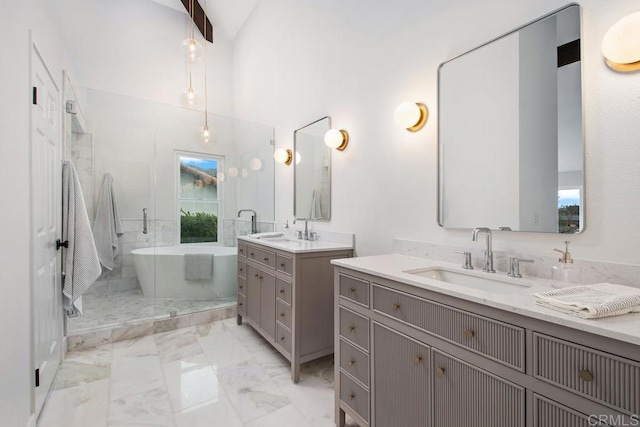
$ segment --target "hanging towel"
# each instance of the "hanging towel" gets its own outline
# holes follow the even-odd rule
[[[118,253],[118,237],[123,234],[121,220],[113,188],[113,179],[111,175],[107,173],[104,178],[95,215],[93,232],[100,261],[105,268],[112,270],[116,264],[114,260]]]
[[[317,190],[313,190],[312,194],[311,207],[310,212],[309,219],[314,220],[319,220],[323,219],[320,201],[319,193]]]
[[[63,221],[62,240],[68,242],[68,247],[63,251],[62,259],[64,281],[63,290],[65,308],[70,311],[78,310],[82,314],[82,302],[81,297],[97,279],[102,271],[100,265],[83,195],[79,179],[74,166],[70,161],[64,161],[62,165],[62,180],[63,200],[62,209]]]
[[[581,318],[594,319],[625,314],[633,312],[640,312],[640,289],[626,286],[607,283],[601,283],[592,285],[572,287],[546,292],[531,294],[537,304]]]
[[[185,254],[185,280],[189,281],[204,280],[211,280],[213,276],[213,254]]]

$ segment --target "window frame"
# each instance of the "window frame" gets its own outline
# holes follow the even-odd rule
[[[224,171],[224,166],[225,156],[206,153],[179,150],[175,150],[175,169],[174,173],[175,179],[176,221],[177,226],[176,231],[177,245],[182,246],[224,246],[223,223],[221,216],[224,208],[224,181],[218,179],[217,186],[217,200],[209,200],[185,198],[181,197],[181,186],[180,173],[181,157],[201,158],[208,160],[213,160],[217,162],[217,168],[218,172]],[[217,242],[181,243],[181,202],[193,202],[197,204],[210,205],[217,205]]]

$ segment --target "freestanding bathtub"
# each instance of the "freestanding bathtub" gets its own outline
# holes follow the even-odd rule
[[[136,271],[142,291],[144,296],[162,298],[211,299],[232,297],[236,295],[237,289],[237,247],[191,246],[173,246],[171,247],[157,247],[138,249],[132,251]],[[185,265],[184,256],[188,253],[213,253],[213,279],[205,281],[185,281]]]

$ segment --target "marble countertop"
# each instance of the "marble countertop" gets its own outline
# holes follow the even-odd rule
[[[289,239],[284,237],[274,238],[264,238],[258,239],[245,236],[241,236],[237,239],[252,244],[264,246],[271,248],[282,250],[293,253],[301,253],[322,252],[340,250],[348,250],[353,249],[353,245],[332,242],[323,240],[313,241],[309,241],[294,239]]]
[[[640,345],[640,313],[629,314],[593,320],[583,319],[542,307],[535,304],[530,294],[553,290],[552,281],[538,278],[511,279],[504,272],[492,273],[485,273],[480,270],[463,270],[459,265],[409,256],[394,254],[333,260],[334,265],[377,276],[423,289],[436,292],[507,311],[556,324],[638,345]],[[523,288],[507,293],[491,292],[469,287],[457,285],[411,274],[406,271],[432,267],[441,267],[481,277],[520,284]]]

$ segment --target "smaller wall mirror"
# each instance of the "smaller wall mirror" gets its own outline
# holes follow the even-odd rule
[[[304,218],[314,221],[329,221],[331,217],[331,149],[324,144],[324,135],[331,127],[331,120],[328,116],[322,118],[294,131],[294,216],[298,218]]]

